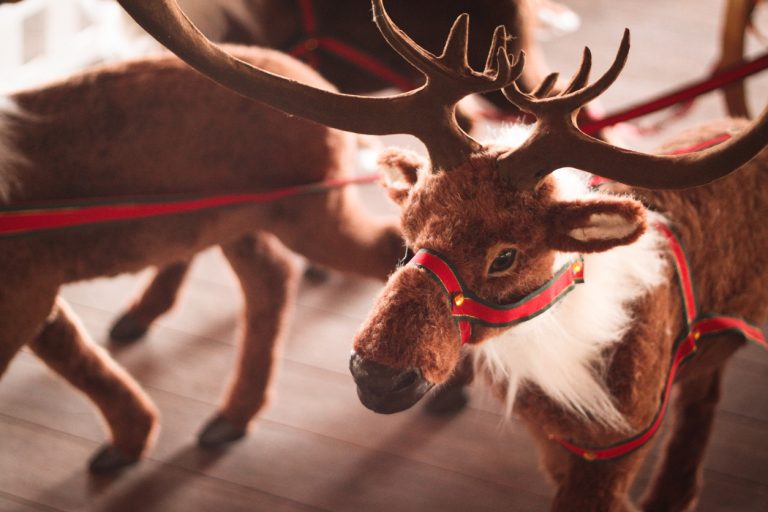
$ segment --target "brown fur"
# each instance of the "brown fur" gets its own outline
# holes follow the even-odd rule
[[[352,189],[341,189],[274,202],[159,218],[89,226],[0,240],[0,375],[20,346],[28,342],[39,356],[98,403],[110,425],[114,446],[132,460],[145,449],[155,416],[151,403],[132,379],[89,343],[69,312],[54,304],[59,286],[69,282],[136,271],[151,265],[161,268],[155,280],[122,321],[144,330],[153,319],[170,307],[192,256],[208,246],[221,245],[241,284],[246,299],[245,322],[238,366],[219,414],[241,431],[265,401],[275,343],[282,335],[296,284],[294,252],[328,267],[384,279],[403,251],[396,221],[371,218],[361,208]],[[168,55],[99,69],[44,88],[17,93],[13,98],[27,115],[16,124],[17,146],[29,163],[17,173],[20,184],[11,195],[9,207],[29,202],[160,196],[168,194],[223,193],[267,190],[351,175],[355,137],[273,111],[219,87]],[[330,87],[315,72],[275,51],[230,47],[230,51],[258,66],[321,87]],[[264,289],[270,292],[269,304],[259,300]],[[64,343],[54,350],[53,342]]]
[[[469,288],[485,299],[497,303],[511,303],[550,279],[553,260],[552,246],[568,246],[557,236],[563,229],[583,222],[592,212],[618,209],[610,200],[594,204],[579,202],[562,205],[553,196],[549,177],[536,190],[518,190],[509,186],[507,178],[494,167],[492,153],[454,171],[427,176],[412,189],[403,204],[402,223],[407,244],[415,250],[428,247],[445,255],[457,269]],[[680,233],[689,254],[700,311],[739,316],[762,325],[768,318],[768,294],[764,285],[768,277],[768,226],[759,221],[768,215],[768,149],[735,173],[710,185],[683,191],[633,191],[648,207],[664,213]],[[453,376],[460,362],[458,330],[449,314],[449,299],[439,286],[424,272],[409,265],[393,274],[353,344],[359,357],[398,368],[416,368],[430,382],[440,384]],[[527,385],[517,396],[516,409],[539,444],[544,468],[558,486],[552,510],[626,511],[634,509],[626,493],[648,447],[618,459],[597,463],[584,462],[548,439],[552,434],[581,444],[602,446],[627,438],[627,433],[588,422],[568,412],[533,385]],[[706,339],[692,362],[684,367],[677,384],[676,418],[664,460],[644,502],[647,510],[688,511],[695,502],[700,484],[700,465],[711,428],[723,364],[744,341],[733,335]],[[633,432],[648,425],[659,408],[659,397],[666,381],[673,342],[682,329],[680,292],[670,266],[667,281],[632,305],[636,321],[621,341],[604,358],[606,385]],[[725,131],[743,128],[744,122],[730,120],[705,126],[674,140],[662,150],[686,147]],[[487,261],[500,245],[515,247],[519,252],[513,273],[500,279],[487,276]],[[627,219],[643,219],[636,202],[623,199],[619,209]],[[473,342],[478,344],[500,330],[476,327]],[[636,234],[625,240],[612,240],[613,245],[631,242]]]

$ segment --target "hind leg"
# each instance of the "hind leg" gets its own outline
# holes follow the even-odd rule
[[[701,485],[701,465],[714,420],[717,404],[719,400],[722,372],[722,367],[693,380],[680,382],[675,409],[675,423],[666,449],[664,458],[657,471],[652,488],[643,501],[643,510],[672,512],[690,510],[695,504]]]
[[[294,255],[271,234],[261,234],[247,237],[222,247],[224,254],[240,281],[245,301],[245,308],[237,368],[218,414],[211,419],[199,436],[200,445],[217,446],[241,438],[245,433],[249,422],[267,400],[267,389],[271,378],[276,344],[285,332],[291,307],[298,283],[298,271]]]
[[[131,305],[129,309],[116,320],[110,331],[110,338],[115,342],[128,343],[134,341],[142,337],[147,331],[152,323],[161,315],[168,311],[174,304],[178,296],[178,292],[189,269],[191,261],[181,261],[159,268],[152,280],[138,299]]]
[[[43,329],[30,345],[33,352],[55,371],[75,387],[87,395],[100,409],[111,431],[111,444],[106,446],[91,460],[90,469],[94,472],[104,472],[114,470],[137,461],[150,442],[157,416],[157,412],[151,401],[124,369],[117,365],[106,352],[91,341],[63,299],[59,298]]]
[[[2,376],[13,358],[19,350],[39,333],[54,304],[57,290],[56,286],[49,286],[29,278],[24,271],[10,270],[3,275],[3,284],[0,288],[0,377]]]
[[[455,371],[444,384],[437,389],[429,396],[425,406],[426,411],[431,414],[437,416],[442,416],[454,414],[464,409],[470,399],[465,388],[474,380],[474,374],[473,361],[470,355],[465,353],[462,357]]]

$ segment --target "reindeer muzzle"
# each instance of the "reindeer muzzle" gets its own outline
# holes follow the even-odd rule
[[[365,407],[375,412],[383,414],[391,414],[408,409],[421,399],[434,385],[426,380],[419,369],[415,368],[400,369],[394,368],[366,359],[353,352],[350,361],[350,370],[357,385],[358,397]]]

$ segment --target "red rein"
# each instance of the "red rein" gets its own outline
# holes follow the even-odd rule
[[[0,239],[4,237],[25,235],[63,228],[68,228],[100,223],[141,219],[227,207],[266,202],[297,196],[323,192],[352,184],[372,183],[379,180],[379,176],[371,174],[355,178],[332,180],[283,188],[265,192],[218,195],[198,197],[163,197],[133,200],[124,198],[104,199],[96,201],[82,201],[78,204],[62,204],[26,205],[22,207],[9,209],[0,209]]]
[[[294,45],[287,51],[290,55],[303,60],[315,69],[319,68],[319,56],[317,52],[324,51],[334,56],[338,57],[363,70],[402,90],[410,90],[419,85],[409,78],[393,70],[374,57],[336,38],[319,34],[318,25],[313,5],[313,0],[299,0],[299,5],[304,37],[299,43]]]
[[[319,69],[319,52],[322,51],[339,58],[404,91],[410,90],[418,86],[413,80],[395,71],[374,57],[333,37],[321,35],[314,8],[314,0],[298,0],[301,16],[302,27],[304,34],[302,40],[288,49],[288,53],[295,57],[303,60],[315,69]],[[768,68],[768,52],[760,56],[714,73],[702,80],[682,86],[672,91],[604,117],[587,121],[579,128],[586,133],[591,134],[598,133],[601,129],[634,119],[676,105],[691,101],[697,97],[748,77]],[[513,114],[510,118],[518,121],[525,120],[525,116]],[[504,115],[494,114],[487,114],[488,118],[504,119]]]

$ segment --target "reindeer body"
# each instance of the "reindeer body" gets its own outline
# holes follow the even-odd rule
[[[463,351],[456,322],[451,320],[451,298],[424,269],[409,265],[394,273],[355,340],[352,367],[364,405],[385,413],[404,408],[427,389],[422,381],[439,384],[464,379],[459,361],[463,354],[475,358],[475,366],[523,420],[539,444],[545,468],[559,487],[551,510],[632,510],[625,496],[648,446],[618,459],[594,462],[578,458],[551,439],[560,438],[584,447],[603,447],[624,441],[648,427],[659,412],[676,340],[686,331],[679,288],[666,240],[649,225],[647,233],[632,243],[598,251],[601,240],[584,253],[585,282],[543,314],[512,327],[496,328],[474,323],[472,337]],[[534,291],[562,265],[562,255],[550,247],[573,242],[555,241],[560,226],[587,215],[576,209],[562,216],[561,212],[584,200],[584,208],[598,208],[589,201],[616,201],[628,192],[642,199],[654,221],[667,222],[678,232],[688,252],[700,312],[741,317],[759,325],[768,320],[768,294],[765,290],[768,229],[756,221],[768,214],[768,154],[764,153],[731,175],[709,185],[682,191],[654,191],[614,186],[619,195],[597,192],[574,196],[560,176],[549,177],[533,191],[518,190],[491,163],[498,157],[493,148],[490,154],[453,171],[390,184],[392,197],[403,205],[403,234],[410,247],[426,247],[445,256],[471,291],[492,303],[509,304]],[[700,465],[713,420],[723,368],[730,355],[745,342],[739,334],[708,337],[677,379],[676,419],[665,460],[645,503],[647,510],[686,510],[695,500],[700,483]],[[684,149],[720,134],[744,129],[744,121],[724,121],[695,130],[673,141],[664,150]],[[517,248],[516,270],[493,280],[486,277],[492,255],[505,245]],[[407,175],[416,171],[400,161]]]
[[[288,247],[324,265],[383,279],[402,251],[395,223],[368,217],[357,202],[353,189],[339,189],[280,201],[135,221],[101,224],[0,240],[0,263],[3,285],[0,295],[0,372],[4,370],[17,349],[26,342],[47,362],[98,402],[111,426],[115,450],[125,459],[135,460],[144,448],[153,422],[153,407],[134,382],[91,344],[57,294],[58,286],[69,282],[136,271],[152,265],[164,267],[145,294],[126,315],[145,327],[172,304],[177,286],[193,254],[212,245],[221,245],[245,292],[247,326],[242,340],[240,364],[220,416],[202,440],[214,443],[242,432],[264,401],[274,343],[283,330],[296,282],[296,265]],[[19,163],[4,176],[10,187],[8,206],[37,203],[260,191],[350,176],[356,139],[350,135],[280,113],[223,89],[168,55],[104,68],[40,89],[18,93],[12,99],[23,113],[10,117],[11,144]],[[239,56],[267,69],[324,87],[329,87],[312,70],[274,51],[232,47]],[[52,347],[71,347],[66,356]]]
[[[661,396],[669,370],[674,344],[685,328],[680,288],[671,261],[664,271],[664,280],[629,306],[635,319],[621,340],[604,353],[605,383],[617,407],[630,426],[627,432],[606,429],[569,413],[534,385],[523,386],[515,402],[515,409],[539,444],[545,469],[559,486],[552,510],[630,510],[626,494],[649,446],[614,461],[593,463],[575,457],[549,438],[555,436],[577,442],[584,446],[606,446],[623,440],[650,424],[659,410]],[[631,191],[652,209],[661,213],[679,234],[688,254],[699,310],[704,313],[733,315],[762,326],[768,319],[768,294],[763,286],[768,276],[767,264],[768,229],[760,221],[768,212],[765,201],[768,196],[768,152],[763,154],[729,176],[711,184],[683,191],[656,191],[637,189]],[[701,483],[701,464],[713,421],[723,372],[728,359],[744,342],[743,336],[734,334],[709,337],[703,341],[695,356],[679,373],[676,384],[675,418],[667,444],[665,459],[659,464],[655,480],[644,498],[644,510],[687,510],[694,505]],[[688,147],[721,133],[744,128],[745,122],[728,120],[705,126],[676,138],[661,149],[666,151]],[[507,387],[497,385],[501,395]]]

